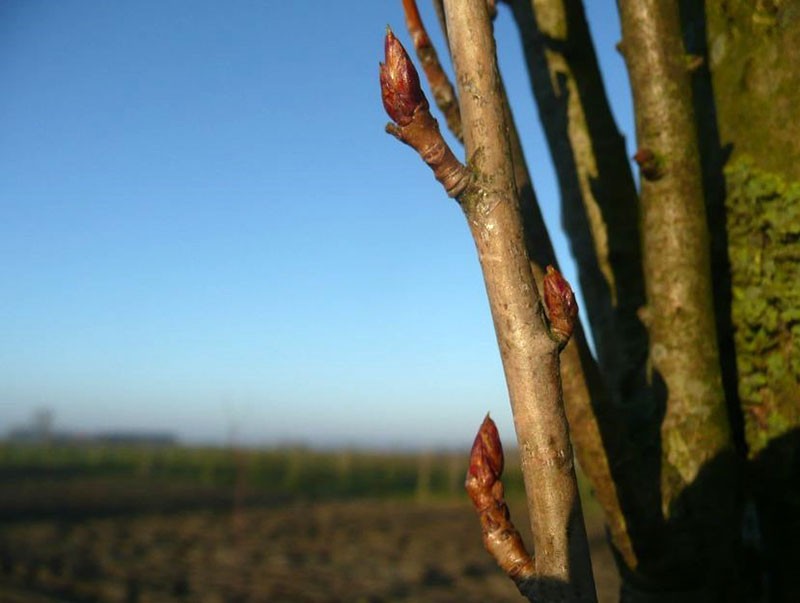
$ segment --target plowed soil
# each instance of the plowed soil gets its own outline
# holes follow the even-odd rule
[[[466,502],[363,501],[296,503],[280,507],[219,512],[197,511],[187,513],[90,519],[72,522],[42,520],[0,524],[0,600],[9,603],[101,602],[116,603],[303,603],[365,602],[473,603],[522,601],[521,597],[481,546],[478,520]],[[589,529],[600,601],[616,601],[617,577],[599,524],[590,521]],[[519,531],[528,534],[522,513],[524,501],[511,501]]]

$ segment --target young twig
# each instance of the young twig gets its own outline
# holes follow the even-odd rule
[[[428,35],[423,23],[415,0],[403,0],[403,4],[408,31],[412,38],[416,52],[421,64],[437,106],[444,116],[449,129],[458,140],[463,143],[462,127],[458,103],[453,86],[439,61],[438,55]]]
[[[609,458],[594,407],[608,409],[610,398],[596,362],[589,349],[580,324],[576,324],[578,332],[572,343],[561,355],[561,372],[565,404],[573,441],[580,464],[593,485],[599,501],[605,512],[616,549],[631,567],[635,566],[635,556],[628,534],[614,480],[611,474]],[[508,128],[514,171],[527,247],[536,281],[541,282],[545,274],[544,267],[557,262],[549,234],[542,218],[516,125],[501,81],[501,92],[507,112]],[[442,89],[442,100],[455,99],[455,93],[441,66],[420,17],[415,0],[403,0],[408,27],[432,90],[452,132],[462,141],[462,124],[457,104],[451,105],[440,101],[435,90]],[[613,424],[616,420],[605,412],[604,423],[605,438],[607,442],[612,432],[616,438],[619,431]],[[446,38],[442,0],[434,0],[434,5]],[[489,2],[490,15],[494,6]]]
[[[540,588],[547,581],[549,587],[577,601],[594,601],[594,587],[577,489],[559,376],[558,344],[551,339],[543,316],[526,246],[508,137],[507,113],[501,93],[491,21],[485,0],[444,0],[451,50],[458,83],[468,162],[475,175],[470,185],[459,198],[478,250],[509,391],[520,450],[537,561],[536,570]]]
[[[449,164],[456,163],[460,190],[455,193],[473,234],[485,280],[513,410],[528,498],[528,509],[537,556],[535,590],[543,600],[595,601],[594,587],[560,384],[558,354],[560,345],[550,337],[528,255],[507,136],[507,112],[500,89],[490,21],[485,0],[471,0],[457,6],[445,2],[455,64],[462,97],[462,112],[470,170],[458,163],[448,148]],[[386,129],[415,148],[427,160],[424,148],[430,138],[443,145],[436,123],[430,116],[408,56],[389,31],[386,46],[386,64],[381,69],[384,105],[396,124]],[[443,162],[428,162],[451,195],[457,190],[439,176]]]
[[[559,180],[563,221],[579,271],[580,283],[596,349],[596,362],[582,343],[581,332],[562,354],[562,364],[584,360],[582,379],[561,368],[572,438],[582,467],[604,511],[614,549],[631,571],[639,564],[639,552],[649,547],[634,545],[634,538],[650,543],[649,531],[658,524],[660,512],[641,512],[650,502],[642,503],[642,468],[659,459],[631,451],[631,428],[641,437],[642,430],[631,426],[631,415],[619,409],[653,407],[645,374],[647,351],[647,333],[636,312],[645,304],[638,212],[640,207],[625,145],[612,115],[581,0],[508,0],[520,33],[535,100]],[[591,386],[591,405],[573,404],[572,400],[581,396],[567,392],[582,392],[587,384]]]
[[[436,178],[444,186],[448,196],[457,197],[467,188],[470,177],[469,170],[459,162],[442,136],[437,122],[430,112],[428,103],[422,90],[417,72],[404,48],[392,33],[391,29],[387,29],[385,41],[385,63],[380,64],[380,77],[383,103],[386,110],[395,123],[387,124],[386,131],[416,150],[433,171]]]

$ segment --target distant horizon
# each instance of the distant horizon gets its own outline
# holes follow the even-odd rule
[[[46,433],[36,426],[36,413],[29,422],[11,426],[0,434],[0,442],[20,444],[59,444],[76,445],[98,443],[116,445],[115,439],[131,439],[121,445],[144,445],[252,449],[263,450],[282,450],[293,449],[325,452],[330,451],[424,453],[463,453],[467,456],[473,441],[429,446],[424,444],[411,442],[363,441],[343,441],[279,440],[239,440],[235,438],[200,438],[183,436],[176,430],[157,430],[132,427],[110,427],[91,429],[61,426],[54,421]],[[512,436],[508,444],[504,444],[505,449],[516,450],[516,441]],[[167,440],[162,443],[143,441],[149,438]],[[141,442],[132,441],[140,438]]]
[[[322,2],[310,16],[305,5],[245,0],[229,7],[207,0],[191,4],[145,0],[133,3],[38,3],[10,0],[0,7],[0,77],[8,90],[0,99],[0,279],[4,288],[0,300],[0,431],[28,421],[37,408],[51,408],[60,427],[79,430],[168,430],[188,442],[267,444],[298,441],[312,447],[467,449],[487,410],[495,419],[505,442],[513,442],[514,429],[503,372],[474,244],[461,212],[414,153],[387,134],[377,74],[387,22],[408,46],[401,3],[365,3],[350,11]],[[530,88],[518,33],[508,6],[501,4],[495,24],[501,65],[542,210],[564,275],[577,288],[579,278],[562,231],[557,180]],[[586,6],[608,92],[622,132],[632,133],[631,102],[624,63],[614,47],[620,36],[613,0],[599,0]],[[433,6],[427,1],[419,7],[441,56],[447,55]]]

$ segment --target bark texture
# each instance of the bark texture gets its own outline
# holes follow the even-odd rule
[[[797,545],[800,536],[800,434],[800,244],[800,122],[797,118],[800,96],[800,7],[796,1],[745,2],[741,0],[717,2],[705,1],[708,53],[714,103],[719,129],[718,145],[727,161],[722,182],[730,275],[730,319],[733,325],[738,383],[748,458],[748,481],[757,506],[770,601],[800,601],[800,550]]]
[[[510,2],[520,33],[537,105],[559,179],[564,224],[579,268],[580,279],[599,360],[599,368],[586,347],[583,332],[578,334],[562,355],[565,400],[577,456],[606,515],[612,543],[624,564],[633,569],[638,563],[634,539],[653,540],[637,526],[655,526],[653,511],[631,513],[637,509],[653,509],[642,475],[642,456],[632,444],[651,440],[651,430],[641,428],[654,414],[643,394],[645,389],[646,332],[635,312],[645,303],[639,242],[637,195],[626,155],[624,140],[617,130],[610,110],[580,0],[514,0]],[[592,396],[590,406],[575,402],[585,390]],[[566,369],[574,365],[582,366],[581,379]]]
[[[571,448],[563,405],[559,373],[558,346],[549,336],[526,249],[507,131],[506,111],[501,96],[491,24],[485,0],[454,1],[444,2],[451,50],[456,71],[468,164],[473,171],[473,183],[459,198],[474,238],[482,268],[509,391],[524,473],[536,560],[537,590],[543,601],[593,601],[595,597],[582,514],[575,479]]]
[[[737,507],[736,467],[719,363],[711,284],[708,229],[706,221],[703,182],[693,112],[689,65],[683,47],[677,2],[664,0],[619,0],[623,35],[622,50],[628,66],[635,105],[637,137],[641,155],[654,162],[643,175],[641,186],[642,235],[647,304],[641,314],[649,333],[650,390],[655,400],[664,405],[660,431],[661,461],[660,481],[662,514],[667,529],[661,549],[641,570],[656,590],[693,589],[726,600],[731,590],[724,582],[731,570]]]
[[[617,550],[629,565],[635,566],[635,557],[622,510],[622,506],[606,448],[620,451],[624,435],[609,412],[610,399],[596,363],[589,349],[581,324],[577,322],[574,333],[560,357],[563,396],[572,440],[579,463],[592,482],[595,496],[604,510],[609,528]],[[500,93],[506,113],[508,132],[526,248],[530,259],[535,281],[542,284],[545,274],[545,266],[558,265],[549,234],[543,220],[517,129],[500,74]],[[418,39],[430,41],[413,0],[403,0],[408,27],[416,46]],[[439,106],[443,113],[453,116],[448,122],[454,134],[461,140],[462,125],[460,114],[449,105]],[[440,70],[436,68],[433,78],[426,68],[426,75],[432,89],[441,86]],[[421,51],[417,53],[423,64],[436,54],[433,49]],[[444,27],[444,14],[441,2],[434,2]],[[604,434],[601,434],[599,416],[603,416]]]

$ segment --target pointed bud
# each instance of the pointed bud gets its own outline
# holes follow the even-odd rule
[[[504,464],[504,455],[497,428],[493,420],[487,414],[478,431],[471,450],[469,468],[467,478],[468,483],[473,480],[483,487],[490,487],[499,477],[502,473]]]
[[[382,98],[385,109],[391,119],[399,125],[404,126],[411,122],[415,111],[420,107],[428,108],[427,101],[422,91],[418,74],[409,56],[402,45],[388,27],[385,42],[385,63],[380,63],[380,78]]]
[[[543,280],[543,299],[550,323],[551,333],[562,347],[567,343],[573,331],[577,319],[578,309],[574,294],[569,284],[560,273],[551,266],[547,266],[546,274]]]

